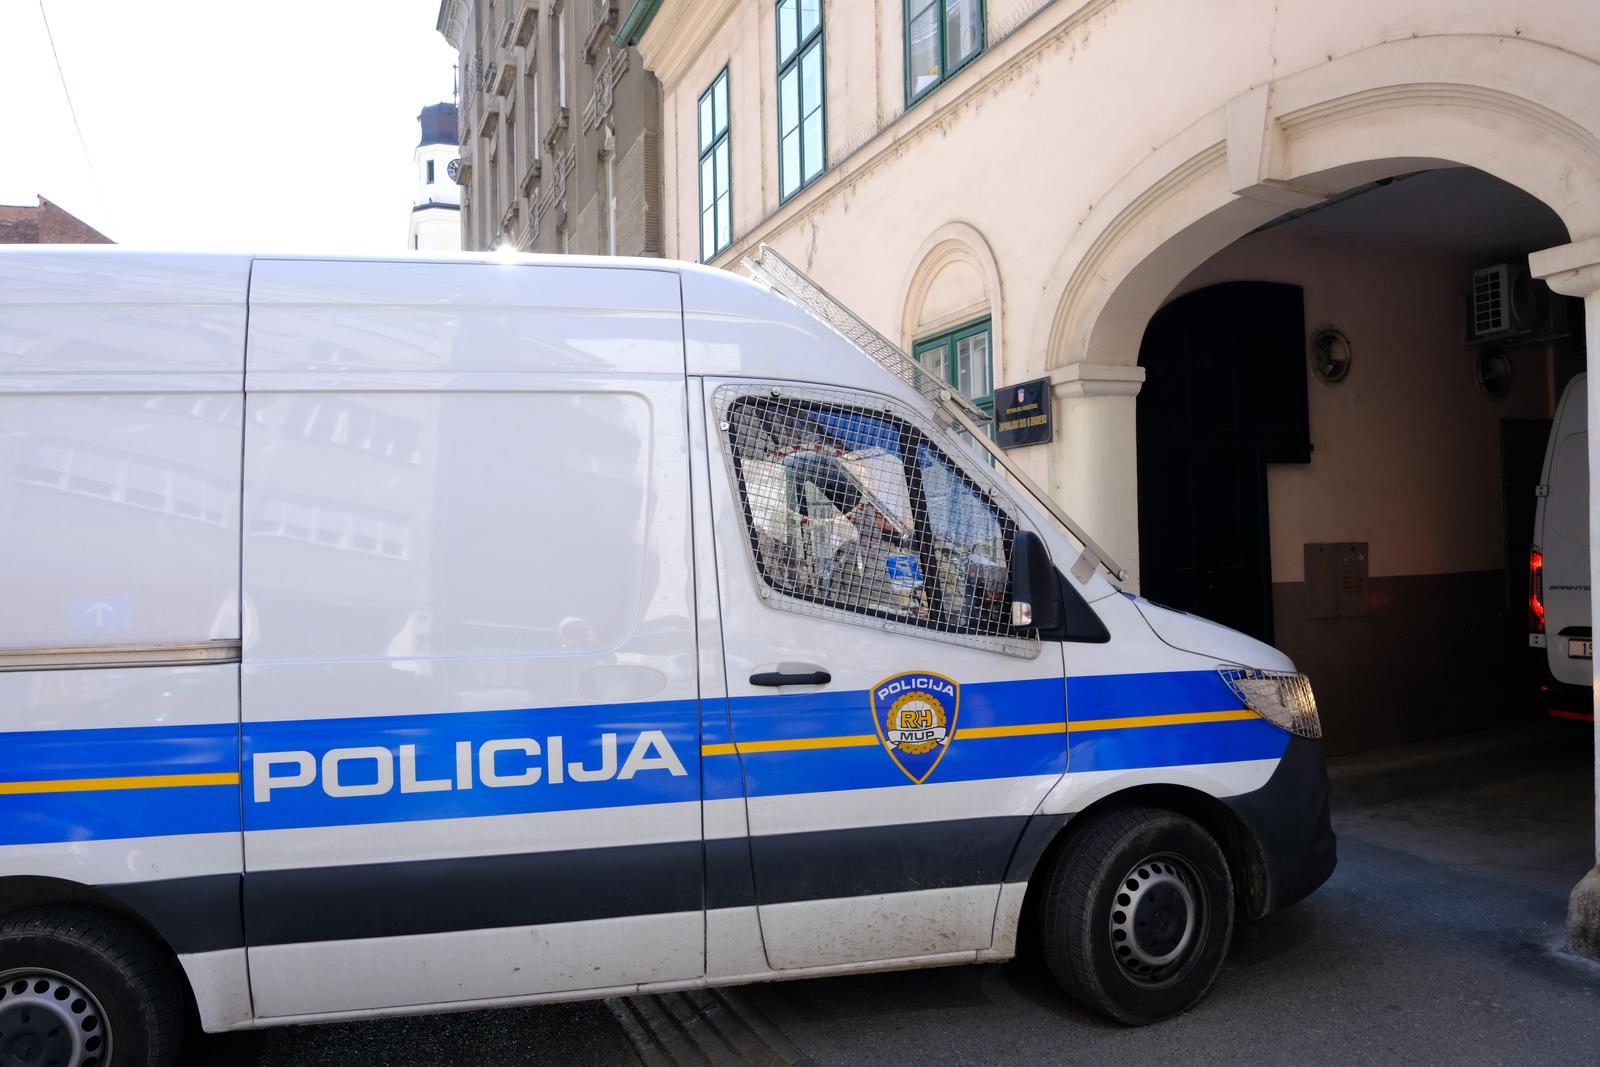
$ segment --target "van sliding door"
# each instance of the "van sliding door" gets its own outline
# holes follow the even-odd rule
[[[266,261],[254,268],[249,339],[244,578],[248,606],[244,664],[246,921],[252,987],[259,1015],[276,1018],[525,996],[699,977],[704,969],[703,876],[682,341],[676,275],[665,272],[523,265]]]

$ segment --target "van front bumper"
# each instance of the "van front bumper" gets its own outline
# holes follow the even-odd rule
[[[1269,781],[1258,790],[1222,799],[1253,837],[1259,864],[1250,865],[1252,869],[1240,874],[1249,882],[1239,888],[1251,918],[1255,919],[1288,906],[1310,894],[1327,880],[1337,864],[1336,837],[1331,827],[1328,778],[1319,741],[1293,735]]]

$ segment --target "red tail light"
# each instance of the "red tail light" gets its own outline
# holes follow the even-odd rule
[[[1545,607],[1543,601],[1543,556],[1537,547],[1530,551],[1529,564],[1529,632],[1541,634],[1545,632]]]

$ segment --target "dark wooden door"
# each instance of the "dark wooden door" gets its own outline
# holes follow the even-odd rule
[[[1142,592],[1155,601],[1212,619],[1270,642],[1273,634],[1266,464],[1310,461],[1305,336],[1301,288],[1278,283],[1230,282],[1186,294],[1156,313],[1144,336],[1139,360],[1148,375],[1138,400],[1138,463]]]

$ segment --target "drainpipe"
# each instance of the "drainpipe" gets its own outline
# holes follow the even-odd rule
[[[607,122],[602,151],[604,163],[607,230],[607,254],[613,256],[617,255],[617,203],[615,162],[616,146],[613,126]]]
[[[1600,237],[1593,237],[1532,254],[1529,259],[1531,274],[1546,281],[1557,293],[1585,300],[1585,340],[1587,353],[1589,421],[1589,511],[1591,591],[1591,616],[1594,612],[1593,591],[1600,588],[1600,496],[1600,366]],[[1567,946],[1571,952],[1600,960],[1600,731],[1595,741],[1596,865],[1577,884],[1570,895],[1567,928]],[[1600,675],[1594,675],[1591,682],[1600,692]]]

